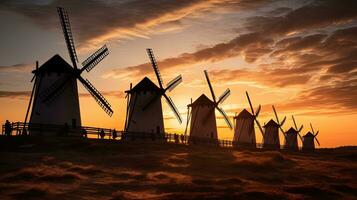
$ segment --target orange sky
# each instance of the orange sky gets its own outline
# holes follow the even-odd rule
[[[290,115],[294,114],[298,123],[304,125],[303,133],[309,131],[310,121],[320,131],[319,138],[322,147],[331,147],[357,144],[356,124],[357,114],[357,24],[356,1],[346,1],[342,4],[336,1],[268,1],[203,1],[197,0],[173,2],[149,1],[129,1],[120,3],[89,1],[84,3],[63,0],[59,3],[68,10],[80,62],[84,60],[103,44],[107,44],[110,54],[90,74],[83,73],[109,101],[114,109],[114,116],[109,118],[89,95],[81,95],[80,102],[83,125],[122,129],[125,119],[126,101],[122,92],[128,89],[130,83],[135,84],[147,75],[157,84],[145,48],[153,48],[165,84],[181,73],[184,81],[169,94],[173,99],[185,121],[180,125],[167,105],[163,100],[166,131],[183,133],[185,126],[187,106],[191,97],[195,99],[203,93],[211,97],[202,70],[208,70],[217,97],[227,88],[231,88],[231,96],[221,105],[230,117],[248,106],[244,91],[248,91],[255,107],[262,104],[262,111],[259,120],[263,123],[274,117],[271,106],[275,105],[281,118],[287,116],[287,121],[283,128],[287,130],[293,124]],[[57,2],[43,0],[26,3],[16,0],[3,2],[0,6],[0,23],[4,25],[0,40],[2,44],[0,56],[0,120],[23,121],[28,102],[28,92],[33,87],[29,81],[32,77],[31,72],[37,59],[42,64],[55,54],[59,54],[70,62],[56,11]],[[217,111],[220,138],[229,139],[233,138],[233,132],[227,128]],[[261,141],[261,134],[256,129],[257,141]],[[80,93],[87,93],[80,84]]]

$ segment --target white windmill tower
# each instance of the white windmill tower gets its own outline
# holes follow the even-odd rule
[[[171,91],[178,85],[182,82],[182,76],[180,75],[175,78],[167,84],[166,88],[163,87],[163,82],[155,59],[153,53],[151,49],[147,49],[148,54],[153,68],[159,84],[159,87],[154,84],[150,79],[146,77],[142,80],[135,86],[126,92],[128,99],[127,116],[125,124],[125,131],[129,133],[164,133],[164,126],[162,109],[161,98],[163,96],[174,113],[179,123],[183,123],[181,117],[177,109],[172,100],[166,93],[167,91]]]
[[[310,124],[310,125],[312,133],[310,131],[305,135],[303,137],[303,143],[302,150],[304,150],[311,151],[315,149],[315,145],[314,142],[316,139],[316,141],[320,147],[320,144],[317,138],[317,136],[319,133],[319,131],[317,131],[316,134],[311,123]]]
[[[285,142],[284,149],[289,150],[297,151],[299,148],[298,149],[298,145],[297,136],[298,138],[298,135],[302,142],[303,141],[302,136],[301,137],[300,133],[303,128],[303,125],[301,125],[299,129],[298,129],[294,116],[292,116],[292,119],[294,123],[294,127],[296,128],[291,127],[288,131],[285,132],[285,138],[286,138]]]
[[[258,122],[257,118],[261,109],[261,105],[259,105],[255,113],[251,102],[249,96],[248,92],[246,92],[246,94],[251,110],[252,114],[245,109],[244,109],[235,117],[234,118],[235,122],[234,135],[233,141],[235,146],[239,148],[256,148],[256,139],[254,126],[254,122],[256,122],[259,128],[261,129],[260,123]],[[261,132],[264,136],[262,129]]]
[[[187,106],[191,108],[190,116],[191,114],[190,133],[190,138],[192,139],[196,138],[205,139],[218,139],[215,112],[216,108],[222,115],[230,129],[232,129],[232,125],[227,115],[223,109],[217,106],[225,101],[230,94],[230,90],[228,88],[219,98],[216,102],[216,98],[206,70],[204,72],[206,77],[213,101],[203,94],[197,99],[192,103]]]
[[[33,103],[30,118],[30,124],[58,124],[56,125],[72,124],[72,126],[81,126],[81,122],[77,83],[78,79],[94,98],[103,110],[111,117],[113,112],[109,103],[93,85],[88,80],[83,78],[80,74],[85,70],[88,72],[94,68],[104,57],[108,55],[108,50],[105,45],[85,60],[82,64],[83,68],[77,69],[77,63],[78,61],[71,31],[69,20],[67,13],[64,9],[59,7],[57,9],[60,19],[65,39],[73,66],[69,65],[65,60],[58,55],[55,55],[41,66],[36,68],[33,72],[35,81],[33,90],[31,100],[33,99]],[[30,134],[38,134],[38,131],[31,131],[30,127]]]

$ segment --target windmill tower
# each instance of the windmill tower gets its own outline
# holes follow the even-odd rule
[[[233,141],[236,147],[241,148],[256,148],[256,139],[254,126],[254,122],[256,122],[257,123],[259,128],[261,129],[261,127],[257,119],[258,116],[261,109],[261,106],[259,105],[255,113],[248,93],[247,91],[246,94],[251,110],[252,114],[245,109],[242,110],[238,115],[239,116],[234,117],[235,122],[234,135]],[[262,130],[261,133],[264,135]]]
[[[217,133],[217,129],[215,113],[216,108],[222,115],[230,129],[232,129],[232,125],[226,114],[222,108],[217,106],[225,101],[230,94],[230,90],[228,88],[219,98],[217,102],[215,96],[215,95],[206,70],[204,72],[206,77],[213,101],[209,99],[206,95],[203,94],[197,99],[192,103],[187,106],[191,109],[190,116],[191,114],[190,133],[190,138],[193,139],[197,138],[202,139],[218,139]]]
[[[317,136],[319,132],[318,130],[315,134],[315,132],[311,123],[310,124],[310,125],[312,133],[310,131],[305,135],[303,137],[303,143],[302,150],[304,150],[311,151],[315,149],[314,139],[315,141],[316,139],[316,141],[320,147],[320,144],[317,138]]]
[[[167,84],[166,88],[163,87],[163,82],[155,59],[153,53],[151,49],[147,49],[148,54],[153,68],[159,84],[159,87],[154,84],[150,79],[146,77],[143,79],[135,86],[126,91],[128,100],[127,115],[125,126],[125,131],[129,133],[157,133],[164,134],[164,126],[162,109],[161,98],[163,96],[174,113],[178,121],[182,123],[181,117],[177,109],[172,100],[166,93],[167,91],[171,91],[178,85],[182,82],[181,74],[175,78]]]
[[[271,119],[266,125],[264,125],[265,130],[264,134],[263,143],[263,148],[268,149],[280,149],[280,143],[279,134],[279,130],[282,131],[282,132],[285,138],[285,133],[282,128],[282,126],[285,122],[286,120],[286,116],[281,122],[280,124],[275,107],[274,108],[274,104],[272,107],[274,111],[274,112],[277,122]]]
[[[64,9],[59,7],[57,8],[69,54],[73,67],[58,55],[55,55],[41,66],[36,68],[33,72],[35,81],[32,96],[34,95],[32,109],[30,117],[30,124],[51,124],[64,125],[65,123],[70,124],[74,127],[81,126],[81,122],[77,84],[77,80],[79,80],[94,98],[102,109],[110,116],[112,116],[113,112],[109,103],[94,86],[90,83],[88,79],[84,79],[80,74],[84,71],[90,72],[101,60],[108,55],[108,50],[105,45],[85,60],[82,64],[82,68],[77,68],[77,63],[78,61],[71,31],[68,14]],[[38,134],[38,132],[30,130],[30,134]]]
[[[299,149],[298,146],[297,136],[299,136],[302,142],[303,140],[300,134],[300,133],[303,128],[303,125],[301,125],[299,129],[298,129],[294,116],[292,116],[293,121],[294,123],[294,127],[296,128],[291,127],[288,131],[285,132],[285,138],[286,138],[285,142],[284,149],[289,150],[297,151]]]

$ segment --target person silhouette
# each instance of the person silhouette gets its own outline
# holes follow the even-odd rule
[[[117,133],[115,129],[113,129],[112,136],[114,140],[117,138]]]
[[[100,135],[101,139],[104,139],[105,135],[105,133],[103,129],[101,129]]]
[[[12,130],[11,123],[7,120],[6,119],[5,126],[5,135],[7,136],[11,136],[11,130],[12,132],[11,128]]]

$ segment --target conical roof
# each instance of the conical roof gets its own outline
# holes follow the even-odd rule
[[[126,91],[128,93],[138,92],[145,91],[160,91],[160,88],[153,83],[148,77],[144,77],[141,81],[130,90]]]
[[[203,94],[191,104],[187,105],[190,106],[199,106],[206,105],[210,105],[214,106],[214,102],[209,99],[206,95]]]
[[[254,117],[250,112],[245,109],[244,109],[235,117],[233,118],[235,119],[239,118],[246,119],[254,119]]]
[[[275,127],[273,126],[279,127],[279,126],[275,121],[271,119],[268,123],[263,126],[266,127]]]
[[[62,57],[57,54],[56,54],[37,69],[32,72],[33,73],[38,74],[36,73],[53,72],[73,72],[73,70],[72,66],[65,61]]]
[[[299,132],[292,127],[287,131],[286,130],[286,134],[296,134]]]
[[[305,137],[316,137],[309,131],[306,135],[302,136]]]

